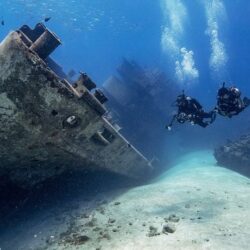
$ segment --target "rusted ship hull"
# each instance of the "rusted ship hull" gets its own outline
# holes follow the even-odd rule
[[[100,169],[112,172],[132,178],[144,178],[151,170],[151,165],[134,147],[129,144],[103,116],[106,111],[100,100],[90,92],[87,86],[80,81],[73,86],[67,81],[56,75],[48,66],[38,52],[33,49],[35,42],[29,40],[22,31],[11,32],[0,45],[0,141],[0,176],[4,176],[24,187],[31,187],[44,180],[67,171],[96,170]]]

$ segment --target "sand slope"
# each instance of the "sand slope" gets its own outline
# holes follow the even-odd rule
[[[131,250],[200,249],[238,249],[249,249],[250,243],[250,180],[232,171],[216,166],[212,153],[203,151],[194,153],[184,157],[169,171],[150,184],[134,188],[120,194],[102,194],[95,200],[87,203],[80,200],[76,201],[71,204],[63,204],[58,211],[50,211],[47,216],[36,217],[27,222],[26,229],[17,231],[12,238],[13,244],[6,245],[7,236],[4,237],[4,249],[15,249],[18,245],[18,249],[72,249]],[[162,233],[162,228],[167,224],[176,231],[172,233]]]

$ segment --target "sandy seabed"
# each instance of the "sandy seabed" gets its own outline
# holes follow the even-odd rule
[[[140,250],[203,249],[230,250],[249,249],[250,243],[250,179],[228,169],[218,167],[210,151],[194,152],[185,156],[172,168],[164,174],[149,184],[130,189],[100,194],[93,200],[88,200],[79,198],[61,206],[34,216],[21,225],[0,237],[0,250],[26,250],[30,249],[45,250],[77,249],[100,250]]]

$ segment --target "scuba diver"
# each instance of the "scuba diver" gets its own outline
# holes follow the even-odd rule
[[[178,108],[177,114],[174,115],[169,125],[165,125],[168,130],[171,130],[173,123],[176,121],[182,124],[186,122],[187,121],[191,123],[192,125],[196,124],[204,128],[210,124],[213,123],[216,117],[216,113],[214,110],[208,113],[204,111],[200,103],[195,99],[185,95],[184,92],[182,94],[178,96],[176,102],[175,100],[176,105]],[[204,119],[208,119],[207,118],[211,120],[209,121],[204,121]]]
[[[245,96],[242,100],[241,97],[241,93],[239,89],[235,87],[225,87],[225,82],[223,82],[223,86],[218,90],[217,97],[217,105],[214,110],[215,111],[222,116],[228,117],[230,118],[235,115],[237,115],[250,105],[250,99],[246,97]]]

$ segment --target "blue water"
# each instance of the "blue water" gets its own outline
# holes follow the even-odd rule
[[[10,30],[16,30],[25,23],[32,27],[38,22],[43,21],[45,17],[52,17],[46,25],[58,35],[62,41],[62,45],[51,55],[63,68],[67,72],[72,69],[85,72],[101,87],[104,81],[113,74],[117,74],[116,70],[123,58],[134,60],[143,67],[153,68],[157,67],[165,72],[175,85],[200,101],[206,111],[215,107],[217,90],[223,81],[238,86],[241,90],[243,96],[250,96],[249,78],[250,60],[249,46],[250,42],[249,15],[250,5],[249,1],[193,0],[177,1],[167,0],[135,0],[131,1],[113,0],[70,0],[66,1],[0,0],[0,19],[4,21],[4,25],[0,25],[0,41],[4,38]],[[167,159],[172,153],[174,158],[181,152],[199,149],[212,149],[222,143],[227,139],[232,139],[250,129],[250,111],[247,110],[232,119],[218,117],[215,123],[205,129],[187,124],[179,126],[170,133],[166,132],[162,139],[166,145]],[[170,114],[163,119],[162,130],[171,118]],[[169,103],[176,99],[174,95]]]
[[[52,17],[45,25],[57,34],[62,41],[62,45],[51,55],[63,68],[67,72],[72,69],[85,72],[101,87],[103,83],[109,76],[116,74],[116,70],[123,58],[134,60],[143,67],[154,68],[156,67],[165,72],[172,81],[181,89],[185,89],[186,93],[198,99],[207,111],[215,107],[216,99],[216,92],[223,81],[239,87],[243,96],[250,96],[250,46],[250,1],[238,0],[148,0],[40,0],[0,0],[0,21],[4,20],[4,25],[0,25],[0,41],[10,32],[26,24],[32,27],[37,23],[43,21],[45,17]],[[170,132],[166,131],[166,135],[162,139],[166,145],[166,157],[174,161],[187,152],[197,150],[212,150],[228,139],[232,139],[250,130],[250,108],[236,117],[229,119],[218,117],[215,123],[205,129],[187,124],[175,128]],[[166,119],[166,123],[170,117],[171,113]],[[166,124],[162,124],[163,130]]]
[[[134,60],[143,67],[153,68],[157,67],[166,73],[171,80],[188,94],[198,99],[206,110],[211,110],[216,104],[216,91],[224,80],[230,85],[234,84],[240,88],[243,96],[250,96],[249,78],[250,60],[249,46],[250,40],[249,17],[250,3],[246,1],[196,0],[177,1],[165,0],[135,0],[131,1],[113,0],[78,0],[59,1],[11,0],[0,0],[0,18],[5,22],[0,27],[0,40],[4,38],[10,30],[18,29],[22,24],[27,24],[32,27],[38,22],[43,21],[45,17],[51,17],[50,21],[45,24],[62,39],[62,46],[55,51],[52,56],[67,72],[72,69],[76,71],[85,71],[100,87],[111,74],[116,74],[116,70],[123,58]],[[196,126],[192,127],[188,125],[166,134],[165,140],[167,149],[174,152],[178,149],[207,148],[211,149],[227,139],[235,137],[249,129],[249,109],[237,117],[230,119],[218,117],[215,123],[205,130]],[[175,99],[173,95],[171,102]],[[165,124],[161,124],[163,129]],[[170,114],[166,121],[170,118]]]
[[[249,56],[249,44],[248,13],[250,5],[247,1],[213,1],[191,0],[181,1],[159,0],[155,1],[149,0],[139,1],[103,0],[81,1],[73,0],[65,1],[1,0],[0,5],[1,12],[0,17],[5,21],[5,25],[1,26],[0,33],[1,40],[11,29],[19,28],[24,23],[32,26],[46,17],[51,17],[48,26],[58,34],[63,42],[63,46],[55,52],[54,57],[67,69],[83,69],[87,72],[100,84],[112,73],[123,56],[134,59],[143,65],[160,67],[169,73],[171,77],[175,77],[175,60],[181,62],[183,58],[179,50],[183,48],[193,52],[193,60],[195,64],[193,68],[197,69],[199,76],[189,80],[196,80],[196,88],[208,89],[212,85],[218,86],[220,82],[226,80],[236,84],[246,91],[249,80],[249,68],[248,64]],[[177,51],[170,46],[166,41],[162,44],[165,29],[169,29],[168,36],[172,41],[172,45],[177,47]],[[218,58],[213,65],[209,65],[213,51],[211,43],[214,43],[214,56]],[[211,32],[218,32],[213,39]]]

